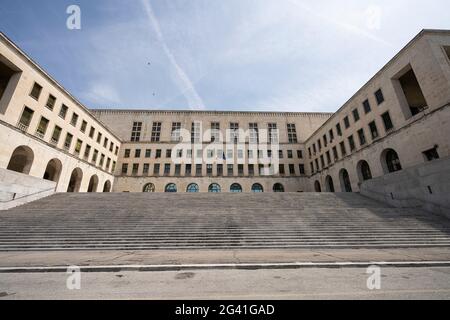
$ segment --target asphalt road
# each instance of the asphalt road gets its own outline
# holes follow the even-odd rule
[[[370,290],[366,287],[369,275],[364,268],[325,269],[269,270],[207,270],[195,272],[159,272],[81,273],[80,290],[67,290],[67,280],[70,275],[63,273],[10,273],[0,274],[0,299],[189,299],[308,299],[450,299],[450,267],[397,268],[387,267],[381,269],[381,290]]]

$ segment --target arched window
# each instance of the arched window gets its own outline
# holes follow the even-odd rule
[[[21,146],[16,148],[11,156],[7,169],[13,171],[25,174],[29,174],[34,158],[34,154],[31,148],[27,146]]]
[[[230,188],[230,192],[235,193],[242,193],[242,188],[240,184],[235,183],[233,184],[232,184]]]
[[[327,192],[331,192],[334,193],[335,191],[334,183],[332,178],[331,176],[327,176],[326,179],[326,188]]]
[[[399,157],[397,153],[397,152],[392,149],[387,149],[389,150],[385,150],[382,154],[382,160],[383,166],[385,170],[385,173],[391,173],[396,172],[402,170],[402,168]]]
[[[96,192],[97,190],[99,180],[97,176],[98,175],[93,175],[90,180],[89,183],[88,189],[88,193]]]
[[[252,192],[256,193],[260,193],[264,192],[263,186],[261,185],[262,184],[257,183],[253,184],[252,188]]]
[[[165,192],[168,193],[175,193],[177,192],[177,188],[176,184],[172,183],[168,184],[165,188]]]
[[[43,178],[43,179],[55,182],[58,182],[59,180],[62,169],[62,164],[60,160],[56,159],[53,159],[48,162]]]
[[[321,191],[321,186],[319,181],[315,181],[315,192],[321,192],[322,190]]]
[[[210,185],[208,189],[208,192],[213,193],[219,193],[221,192],[221,188],[219,184],[214,183]]]
[[[278,183],[274,185],[273,188],[273,192],[285,192],[284,186],[282,184]]]
[[[193,183],[191,184],[189,184],[187,188],[187,192],[190,193],[198,193],[199,191],[199,186],[197,184]]]
[[[155,191],[155,185],[153,183],[149,183],[144,186],[143,191],[145,193],[154,193]]]
[[[347,170],[345,169],[341,169],[340,174],[341,190],[344,192],[352,192],[352,188],[350,178]]]
[[[362,160],[358,163],[357,168],[357,170],[360,183],[361,182],[372,179],[372,175],[370,167],[367,161],[363,160]]]
[[[79,192],[83,176],[83,173],[81,169],[79,168],[75,168],[72,172],[69,182],[67,192]]]
[[[111,183],[108,179],[104,184],[103,191],[104,193],[108,193],[111,192]]]

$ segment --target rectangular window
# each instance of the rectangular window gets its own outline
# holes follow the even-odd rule
[[[108,143],[109,139],[105,137],[103,145],[104,148],[107,148]]]
[[[299,169],[300,175],[305,175],[305,168],[304,164],[299,164]]]
[[[192,165],[190,164],[186,164],[185,167],[185,176],[191,176],[192,172]]]
[[[43,117],[41,117],[39,124],[36,130],[36,136],[37,136],[42,139],[43,139],[46,133],[48,127],[49,121],[49,120]]]
[[[360,145],[362,146],[366,144],[366,139],[364,131],[364,129],[360,129],[359,131],[358,129],[358,134]]]
[[[103,167],[105,156],[104,154],[101,154],[99,165],[99,167]]]
[[[90,128],[89,137],[93,139],[93,138],[95,134],[95,128],[93,127]]]
[[[181,166],[180,164],[176,164],[175,167],[175,176],[177,176],[177,177],[181,175]]]
[[[172,150],[171,149],[167,149],[166,152],[166,158],[171,158],[172,156]]]
[[[255,173],[254,166],[253,164],[249,164],[248,167],[248,175],[250,176],[254,176]]]
[[[320,152],[322,148],[322,145],[320,140],[317,141],[319,152]]]
[[[227,167],[227,175],[229,176],[233,176],[234,174],[234,168],[233,164],[228,164]]]
[[[157,159],[161,158],[162,152],[162,150],[161,149],[157,149],[156,152],[155,158]]]
[[[130,158],[131,150],[129,149],[125,149],[124,154],[124,158]]]
[[[329,131],[330,143],[332,143],[334,139],[334,133],[333,129],[330,129]]]
[[[111,140],[109,151],[112,152],[113,152],[114,146],[113,142]]]
[[[412,115],[413,116],[418,114],[427,108],[427,102],[424,95],[417,78],[412,68],[398,79],[402,88],[405,97]]]
[[[202,164],[196,164],[196,176],[202,176]]]
[[[249,142],[252,144],[258,144],[259,142],[259,133],[258,124],[256,123],[249,123]]]
[[[322,156],[321,154],[320,159],[322,167],[323,168],[325,168],[325,163],[323,154]]]
[[[291,176],[294,176],[296,174],[295,169],[295,165],[293,164],[289,164],[289,172]]]
[[[197,122],[197,121],[191,123],[191,143],[201,143],[201,122]]]
[[[98,150],[94,149],[93,157],[92,158],[92,162],[95,164],[97,160],[98,156]]]
[[[390,116],[389,112],[385,112],[387,113],[382,114],[382,117],[381,115],[385,128],[386,132],[387,132],[391,131],[394,127]]]
[[[122,169],[121,171],[123,175],[127,175],[128,171],[128,165],[129,164],[125,163],[123,164],[122,165]]]
[[[424,156],[427,161],[431,161],[436,160],[440,158],[437,148],[435,148],[437,147],[433,148],[423,152]]]
[[[264,170],[264,166],[263,164],[259,164],[258,167],[258,172],[260,176],[266,175],[265,174]]]
[[[78,154],[76,155],[80,154],[82,146],[82,141],[79,139],[77,139],[75,150],[75,154]]]
[[[159,176],[160,174],[160,165],[161,164],[157,163],[155,165],[154,163],[154,168],[153,173],[155,176]]]
[[[133,164],[132,169],[132,175],[136,176],[137,175],[138,175],[139,168],[139,164]]]
[[[373,140],[379,137],[379,135],[377,127],[375,121],[374,121],[370,123],[369,124],[369,128],[371,132],[371,135]]]
[[[179,122],[173,122],[172,124],[171,137],[171,141],[174,142],[180,142],[181,140],[181,123]]]
[[[238,174],[241,178],[244,174],[244,165],[242,164],[238,164]]]
[[[212,122],[211,125],[211,142],[219,142],[220,140],[220,123],[218,122]]]
[[[380,89],[375,92],[375,97],[378,105],[380,105],[385,101],[383,93],[381,89]]]
[[[351,152],[355,150],[356,149],[356,145],[355,144],[353,135],[349,136],[348,138],[350,149]]]
[[[344,119],[344,124],[346,129],[348,129],[350,126],[350,121],[348,116],[347,115]]]
[[[244,157],[244,150],[240,149],[238,150],[237,151],[238,155],[238,159],[243,159]]]
[[[62,130],[63,129],[58,126],[55,126],[51,139],[51,143],[56,144],[54,145],[58,144],[61,134]]]
[[[141,149],[135,149],[135,158],[140,158],[141,156]]]
[[[268,135],[268,140],[270,143],[275,144],[279,142],[278,137],[279,137],[277,125],[276,123],[269,123],[268,126],[268,131],[269,137]]]
[[[208,164],[206,165],[207,171],[206,170],[207,176],[212,176],[213,174],[213,166],[212,164]]]
[[[287,124],[288,135],[289,143],[298,143],[296,128],[296,125],[294,124]]]
[[[87,160],[88,160],[90,155],[91,147],[90,145],[86,145],[84,155],[84,159]]]
[[[54,96],[50,94],[47,101],[46,106],[48,109],[53,110],[56,103],[56,97],[54,97]]]
[[[72,114],[71,122],[70,122],[72,126],[76,126],[78,121],[79,116],[75,113]]]
[[[34,112],[33,110],[27,107],[25,107],[23,111],[20,119],[18,125],[19,129],[24,130],[22,131],[27,131],[32,119]]]
[[[292,150],[288,150],[287,152],[288,156],[288,159],[293,159],[293,151]]]
[[[341,142],[340,145],[342,157],[346,156],[347,152],[346,150],[345,143],[343,142]]]
[[[68,150],[70,149],[73,137],[73,135],[69,133],[67,133],[64,145],[64,149]]]
[[[336,128],[338,136],[342,136],[342,132],[341,125],[339,122],[336,126]]]
[[[63,119],[65,119],[67,115],[68,109],[68,107],[67,106],[63,104],[61,107],[59,114],[59,116]]]
[[[230,123],[230,140],[228,141],[235,143],[236,145],[239,141],[239,124],[237,123]]]
[[[119,151],[119,147],[117,146],[116,146],[114,154],[117,155],[118,155]]]
[[[326,135],[327,134],[323,135],[323,139],[324,145],[326,148],[328,144],[328,140]]]
[[[102,133],[99,132],[97,136],[97,143],[99,143],[100,145],[102,137]]]
[[[143,165],[143,175],[147,175],[146,176],[149,174],[150,164],[146,163]]]
[[[36,100],[39,100],[40,95],[42,91],[42,86],[35,82],[31,91],[30,96]]]
[[[165,164],[164,167],[164,176],[168,176],[170,175],[171,165],[172,164]]]
[[[360,117],[358,109],[357,108],[352,111],[355,123],[356,121],[357,123],[360,119]]]
[[[303,154],[302,150],[297,150],[297,158],[299,159],[303,159]]]
[[[364,110],[366,114],[370,113],[371,112],[371,108],[369,100],[368,99],[364,101],[363,104]]]
[[[145,158],[151,158],[151,149],[146,149],[145,154]]]
[[[161,122],[153,122],[152,129],[151,142],[160,142],[161,134],[161,126],[162,126]]]
[[[332,161],[331,160],[331,156],[330,151],[328,151],[326,152],[327,164],[330,165]]]
[[[111,172],[114,173],[115,171],[116,165],[116,161],[113,161],[112,163]]]
[[[336,146],[332,148],[334,160],[335,161],[339,160],[338,151],[337,152],[337,148]]]
[[[111,163],[111,160],[108,156],[105,169],[106,170],[108,171]]]
[[[285,175],[285,168],[284,164],[279,164],[279,174],[281,175]]]
[[[283,159],[284,157],[283,150],[279,150],[279,159]]]
[[[223,176],[223,164],[217,164],[217,175],[219,176]]]
[[[82,122],[81,128],[80,129],[82,133],[85,133],[87,127],[87,123],[84,119]]]
[[[132,130],[131,135],[131,142],[139,142],[141,137],[142,126],[142,122],[133,122]]]

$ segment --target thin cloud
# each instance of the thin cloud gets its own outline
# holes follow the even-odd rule
[[[178,63],[175,57],[167,45],[162,32],[160,28],[159,22],[154,14],[151,4],[148,0],[140,0],[148,17],[150,21],[151,25],[153,29],[156,34],[157,38],[170,62],[173,67],[178,78],[178,84],[179,88],[186,99],[188,103],[190,109],[194,110],[198,109],[202,110],[207,109],[202,99],[197,92],[193,83],[186,73]]]

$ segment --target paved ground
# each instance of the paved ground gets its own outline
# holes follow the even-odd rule
[[[40,273],[0,274],[0,299],[189,299],[236,299],[240,300],[253,299],[450,299],[450,267],[414,268],[381,268],[381,290],[367,290],[368,275],[365,268],[276,270],[212,270],[185,272],[141,272],[99,273],[81,273],[81,290],[68,290],[66,286],[67,273]]]

